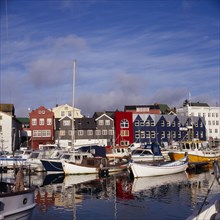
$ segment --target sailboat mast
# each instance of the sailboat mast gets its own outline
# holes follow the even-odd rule
[[[72,150],[74,147],[75,138],[75,134],[74,119],[74,114],[75,110],[74,106],[75,98],[75,88],[76,72],[76,60],[74,60],[73,63],[73,83],[72,98]]]

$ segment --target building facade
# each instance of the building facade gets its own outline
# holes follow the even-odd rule
[[[11,153],[17,149],[19,149],[21,142],[21,133],[22,125],[16,118],[12,116],[13,115],[8,113],[2,112],[0,110],[0,151],[7,151]]]
[[[214,145],[220,142],[220,107],[211,107],[207,104],[206,103],[202,103],[196,102],[198,103],[190,103],[185,106],[182,107],[177,109],[177,113],[178,115],[192,116],[204,117],[206,129],[206,139],[213,143],[212,144]]]
[[[134,142],[134,134],[132,117],[133,113],[131,112],[124,112],[116,111],[115,114],[115,144],[119,146],[128,146]]]
[[[134,137],[134,142],[148,143],[157,142],[162,143],[166,143],[170,144],[174,141],[193,140],[192,139],[206,140],[206,130],[204,120],[204,118],[200,117],[192,117],[172,115],[144,114],[133,114],[132,119],[133,119]]]
[[[81,114],[81,110],[77,108],[74,108],[67,104],[63,104],[65,105],[58,105],[54,108],[52,110],[54,113],[54,117],[57,118],[62,118],[66,116],[70,117],[72,118],[74,113],[74,118],[81,118],[84,116]]]
[[[30,117],[30,128],[32,136],[31,141],[31,147],[34,151],[35,150],[39,149],[39,144],[53,144],[54,142],[54,113],[43,106],[40,106],[40,107],[33,111],[29,113]]]

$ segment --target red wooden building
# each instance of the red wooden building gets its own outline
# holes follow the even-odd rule
[[[124,112],[116,111],[115,114],[115,144],[119,146],[129,146],[134,140],[133,128],[132,115],[134,113],[130,112]]]
[[[40,106],[40,107],[35,110],[34,110],[29,114],[30,116],[30,128],[32,135],[31,143],[31,147],[34,151],[35,150],[39,149],[39,144],[53,144],[54,142],[54,113],[43,106]]]

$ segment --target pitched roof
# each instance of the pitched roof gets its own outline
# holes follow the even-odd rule
[[[93,118],[97,119],[99,117],[104,114],[105,114],[111,118],[115,118],[114,117],[115,112],[113,111],[105,111],[103,112],[95,112],[92,117]]]
[[[30,118],[24,117],[20,117],[16,119],[21,122],[23,124],[29,124],[30,122]]]
[[[206,103],[194,102],[196,103],[191,102],[190,105],[191,106],[197,106],[204,107],[208,107],[210,106]]]
[[[14,105],[12,104],[0,104],[0,111],[8,113],[12,113],[10,114],[14,115],[15,111]]]

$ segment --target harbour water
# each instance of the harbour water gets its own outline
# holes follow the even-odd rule
[[[37,186],[35,197],[37,205],[32,212],[28,219],[35,220],[60,220],[77,219],[82,220],[86,219],[107,220],[128,220],[144,219],[155,220],[170,220],[185,219],[192,214],[193,210],[201,206],[213,181],[215,181],[208,195],[208,199],[220,191],[220,187],[215,180],[212,169],[205,169],[201,170],[186,172],[173,175],[157,177],[150,177],[133,179],[128,172],[118,174],[107,177],[99,177],[95,175],[70,176],[58,175],[47,175],[44,173],[37,173],[26,179]],[[3,178],[10,178],[5,173]]]

